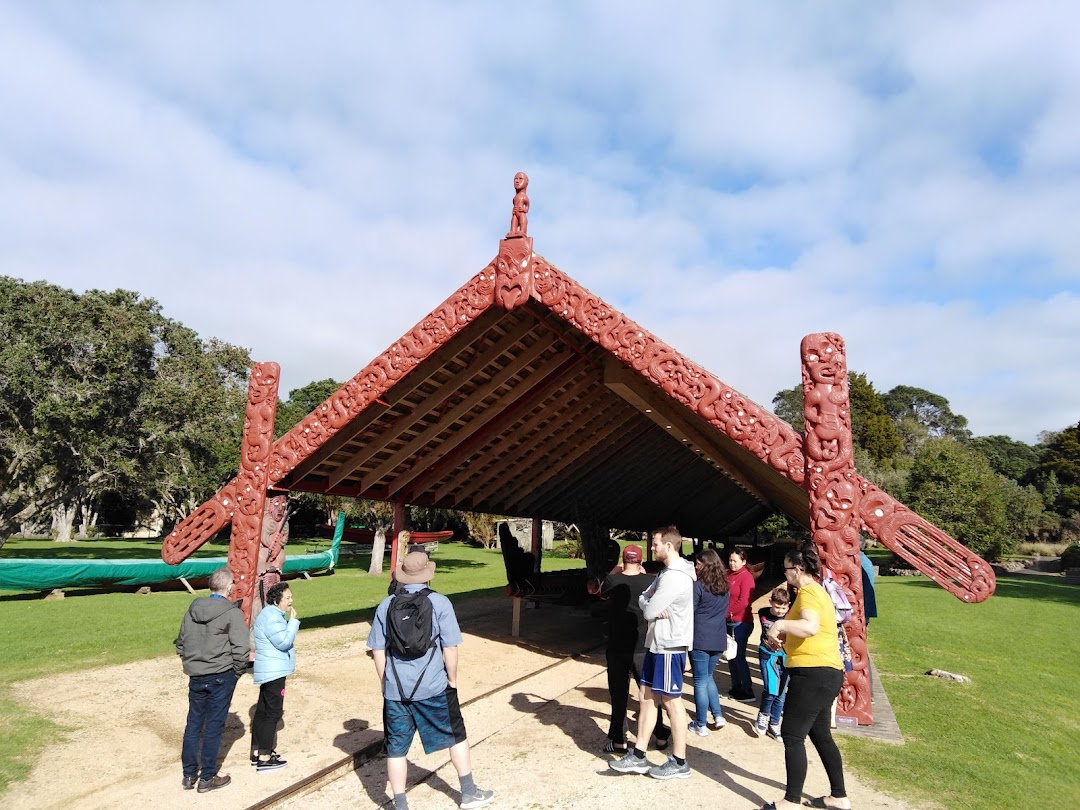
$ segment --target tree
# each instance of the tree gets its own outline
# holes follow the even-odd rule
[[[893,387],[883,398],[888,415],[898,425],[909,419],[925,429],[927,438],[949,437],[962,440],[970,437],[966,417],[953,413],[946,398],[923,389],[904,385]]]
[[[1035,447],[1003,435],[971,438],[970,446],[982,453],[995,471],[1018,483],[1039,464],[1039,452]]]
[[[908,505],[976,553],[993,560],[1016,545],[1020,538],[1010,536],[1006,510],[1008,501],[1004,479],[993,471],[984,456],[951,438],[931,438],[926,441],[915,456],[908,483],[909,488]]]
[[[1044,491],[1048,508],[1063,517],[1080,510],[1080,423],[1060,431],[1041,435],[1043,447],[1038,464],[1025,476],[1024,483],[1032,483]]]
[[[849,396],[851,413],[853,441],[855,446],[862,449],[878,462],[894,457],[903,450],[903,443],[895,425],[889,417],[884,402],[867,378],[866,373],[856,372],[849,372]]]
[[[142,498],[167,527],[183,519],[237,473],[251,361],[248,351],[214,339],[203,341],[193,330],[167,319],[158,326],[159,340],[152,377],[142,389],[139,404],[139,475],[127,482],[124,492],[131,499]]]
[[[802,385],[798,385],[792,388],[781,390],[774,396],[772,401],[773,411],[775,415],[789,424],[800,432],[804,430],[804,393]]]
[[[126,290],[74,292],[50,284],[0,277],[0,476],[0,538],[5,538],[25,522],[51,512],[58,540],[70,539],[76,514],[83,514],[83,530],[92,525],[103,498],[110,492],[155,503],[155,494],[175,489],[166,473],[178,459],[177,448],[199,448],[186,475],[222,477],[221,460],[230,457],[233,471],[237,465],[247,353],[221,343],[202,344],[194,333],[164,317],[157,302]],[[195,506],[216,488],[217,481],[188,484],[197,493]],[[223,422],[206,421],[215,404],[227,407]],[[225,428],[235,425],[235,439]]]

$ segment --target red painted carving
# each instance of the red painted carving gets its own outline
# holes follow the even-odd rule
[[[527,195],[528,177],[524,172],[518,172],[514,178],[513,184],[516,192],[513,201],[511,223],[507,238],[527,237],[527,229],[528,225],[527,216],[529,209],[529,199]]]
[[[983,601],[993,595],[997,581],[990,565],[969,549],[868,481],[859,479],[862,494],[858,513],[866,532],[932,579],[939,585],[966,602],[975,603]]]
[[[257,572],[252,598],[251,619],[252,625],[264,606],[265,592],[280,581],[286,558],[285,548],[289,538],[289,525],[287,520],[288,506],[288,494],[279,492],[266,497],[260,531],[260,543],[258,549]]]
[[[845,590],[852,605],[858,607],[845,627],[851,647],[853,670],[846,673],[837,706],[838,715],[856,718],[860,724],[872,724],[872,714],[862,599],[858,506],[861,491],[854,470],[846,356],[843,339],[835,333],[819,333],[806,336],[801,345],[804,402],[806,465],[805,484],[809,497],[812,536],[822,560]]]
[[[193,552],[230,522],[236,507],[236,478],[193,512],[170,533],[163,542],[162,557],[167,564],[176,565],[188,558]]]
[[[804,485],[805,467],[802,436],[794,429],[674,350],[534,253],[529,265],[533,276],[533,295],[558,315],[671,396],[794,482]],[[968,602],[981,602],[994,592],[994,576],[988,564],[854,472],[849,483],[864,494],[861,516],[865,532],[914,564],[957,597]]]
[[[498,305],[509,310],[527,302],[533,294],[533,274],[530,267],[533,240],[527,237],[516,239],[507,238],[501,242],[498,256],[487,269],[495,274],[496,280],[495,300]]]
[[[268,483],[268,466],[273,438],[280,368],[275,362],[258,363],[253,367],[249,383],[247,407],[242,442],[239,474],[236,479],[237,504],[234,516],[228,559],[228,565],[234,576],[233,598],[242,599],[245,618],[251,620],[252,598],[258,571],[263,519]]]
[[[474,277],[400,339],[369,364],[273,445],[268,464],[268,487],[278,484],[301,462],[372,403],[377,401],[399,380],[488,309],[494,301],[495,275],[493,269],[486,269]],[[174,564],[183,560],[225,526],[232,517],[240,490],[238,476],[179,525],[163,542],[162,559]]]

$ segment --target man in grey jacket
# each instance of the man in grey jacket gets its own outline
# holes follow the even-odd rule
[[[211,596],[194,599],[184,617],[175,645],[189,679],[189,709],[182,747],[183,789],[189,790],[196,787],[200,794],[228,785],[232,777],[218,774],[217,759],[227,714],[238,678],[246,671],[250,651],[249,632],[239,603],[227,599],[233,587],[233,577],[228,568],[220,568],[209,577]]]
[[[681,557],[682,536],[673,525],[653,532],[651,548],[654,557],[665,566],[654,582],[638,599],[648,626],[645,643],[646,650],[639,687],[639,704],[638,727],[635,748],[623,757],[612,761],[609,767],[622,773],[646,773],[657,779],[689,778],[690,772],[686,759],[687,714],[682,702],[683,678],[687,654],[693,640],[693,584],[696,577],[694,566]],[[672,742],[672,755],[661,765],[653,767],[645,756],[645,749],[661,703],[668,716]]]

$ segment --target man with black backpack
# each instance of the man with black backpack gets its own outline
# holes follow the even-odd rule
[[[458,651],[462,638],[453,607],[447,597],[426,587],[434,575],[435,565],[422,550],[408,552],[397,575],[398,591],[381,602],[376,611],[367,643],[372,653],[384,696],[384,733],[387,755],[387,771],[396,810],[406,810],[407,756],[415,732],[419,732],[425,753],[448,749],[461,784],[460,808],[482,808],[494,799],[494,791],[477,788],[472,776],[470,750],[456,690]]]

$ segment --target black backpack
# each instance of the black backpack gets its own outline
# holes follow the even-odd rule
[[[400,697],[405,704],[411,701],[428,666],[434,658],[437,647],[433,638],[433,606],[428,596],[433,590],[426,588],[414,593],[400,592],[393,596],[387,610],[386,623],[388,650],[388,664],[396,680]],[[404,690],[394,664],[394,659],[415,660],[430,652],[430,657],[417,679],[408,698],[404,698]]]

